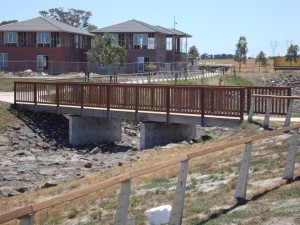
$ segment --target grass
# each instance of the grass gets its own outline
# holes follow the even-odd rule
[[[273,188],[251,185],[252,182],[281,177],[287,151],[290,141],[290,134],[286,139],[259,141],[254,146],[253,154],[258,154],[252,157],[247,197],[249,201],[242,205],[237,205],[233,197],[240,161],[245,146],[239,146],[191,160],[189,168],[189,176],[193,177],[188,181],[185,200],[184,219],[183,224],[263,224],[273,220],[275,224],[282,224],[285,220],[300,225],[300,183],[299,179],[300,169],[296,168],[295,175],[299,177],[294,182],[281,186],[277,186]],[[92,185],[118,175],[139,169],[183,155],[244,137],[248,137],[263,132],[258,124],[250,124],[245,122],[238,127],[232,129],[218,139],[199,144],[180,146],[170,149],[158,149],[154,151],[138,152],[139,160],[130,164],[121,167],[113,168],[67,183],[61,183],[56,187],[42,190],[32,193],[26,193],[10,198],[0,197],[0,212],[41,201],[57,195]],[[117,204],[117,195],[119,186],[116,185],[108,189],[69,202],[38,213],[34,216],[37,224],[72,224],[101,224],[112,224]],[[163,204],[172,204],[177,180],[176,176],[179,170],[179,164],[132,180],[132,192],[129,213],[135,216],[136,225],[146,224],[145,210]],[[9,105],[0,103],[0,128],[3,132],[6,126],[19,122],[16,111],[8,109]],[[217,84],[219,77],[214,80],[206,80],[212,84]],[[217,187],[211,191],[206,191],[212,185]],[[270,127],[279,127],[277,123],[271,123]],[[214,185],[219,182],[229,180],[224,184]],[[7,224],[17,224],[17,220]],[[297,163],[300,159],[300,154],[297,155]]]
[[[300,208],[299,200],[294,203],[293,208],[296,212],[292,214],[284,204],[287,200],[300,199],[300,185],[297,181],[269,192],[264,189],[249,185],[250,196],[260,196],[254,200],[250,200],[244,207],[236,205],[233,195],[235,188],[237,170],[242,156],[243,146],[205,156],[191,161],[189,175],[193,177],[188,181],[185,201],[184,224],[253,224],[268,221],[274,217],[279,221],[292,217],[295,221],[299,221],[298,215]],[[231,130],[225,135],[216,140],[211,140],[206,143],[180,147],[167,150],[159,149],[148,152],[140,153],[140,160],[129,165],[125,165],[121,168],[113,168],[67,184],[61,184],[57,187],[39,191],[35,193],[29,193],[9,199],[0,197],[1,205],[6,204],[10,208],[41,200],[45,197],[55,195],[84,187],[88,184],[93,184],[113,176],[145,167],[158,161],[164,161],[173,157],[209,147],[255,133],[260,129],[258,125],[245,123],[236,128]],[[50,209],[35,216],[39,224],[67,224],[78,219],[77,224],[100,224],[111,224],[117,205],[116,187],[112,187],[110,193],[97,193]],[[130,200],[129,214],[134,214],[136,224],[146,224],[146,219],[143,213],[149,208],[164,204],[172,204],[176,182],[176,177],[179,167],[173,166],[133,181],[132,194]],[[251,167],[257,168],[250,173],[250,182],[257,180],[270,179],[268,178],[281,176],[277,174],[270,175],[270,171],[282,168],[282,163],[276,163],[276,158],[271,156],[278,153],[278,157],[283,158],[286,153],[291,134],[286,140],[279,139],[284,144],[280,145],[273,144],[270,148],[268,143],[274,143],[273,140],[258,143],[254,146],[254,150],[259,147],[259,154],[252,158]],[[228,183],[219,185],[212,191],[205,191],[212,184],[229,179]],[[272,208],[275,203],[280,201],[281,210]]]
[[[18,118],[17,119],[18,113],[18,112],[10,108],[10,104],[6,103],[1,103],[0,101],[0,132],[2,133],[5,129],[7,126],[11,126],[20,122]]]
[[[253,86],[253,84],[248,80],[239,76],[234,75],[231,75],[227,76],[227,81],[228,85],[239,86]]]

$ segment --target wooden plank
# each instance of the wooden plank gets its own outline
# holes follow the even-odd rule
[[[183,155],[183,156],[178,157],[174,159],[170,160],[157,164],[154,165],[146,168],[131,172],[130,175],[131,178],[137,177],[154,171],[170,166],[171,166],[177,163],[184,161],[188,159],[188,157],[187,155]]]
[[[94,185],[82,189],[58,196],[48,200],[34,204],[32,206],[33,212],[35,212],[40,211],[53,206],[81,197],[92,193],[112,186],[123,182],[130,179],[130,175],[129,174],[125,174],[110,179]]]
[[[20,218],[22,217],[33,213],[33,208],[30,206],[24,206],[26,207],[19,208],[15,210],[10,211],[5,213],[0,214],[0,223],[4,223],[15,219]]]
[[[274,131],[266,132],[265,132],[262,134],[257,135],[253,136],[252,135],[252,140],[254,141],[268,137],[277,135],[278,134],[282,133],[286,131],[293,130],[299,128],[300,128],[300,124],[296,124],[294,125],[290,125],[292,126],[280,128]]]
[[[286,99],[298,99],[299,101],[300,97],[300,96],[288,96],[272,95],[267,95],[255,94],[250,95],[254,97],[270,98]]]

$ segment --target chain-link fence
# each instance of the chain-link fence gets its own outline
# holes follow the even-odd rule
[[[147,63],[138,63],[140,62],[132,63],[128,63],[120,68],[117,66],[104,67],[86,62],[73,62],[51,61],[9,61],[4,65],[0,66],[0,70],[15,72],[25,71],[29,69],[35,72],[42,72],[51,75],[55,75],[72,72],[86,72],[102,74],[118,74],[122,73],[125,74],[150,72],[173,71],[197,70],[197,66],[187,65],[187,62],[179,62],[163,63],[159,62]]]

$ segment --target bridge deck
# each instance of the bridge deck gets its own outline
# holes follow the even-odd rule
[[[130,118],[141,121],[146,120],[175,122],[180,121],[184,118],[191,123],[204,125],[206,119],[212,116],[216,119],[235,118],[234,120],[244,120],[244,112],[248,111],[250,106],[251,94],[290,95],[291,89],[287,87],[252,87],[196,86],[162,85],[147,85],[88,83],[79,83],[71,82],[63,83],[47,82],[43,83],[37,82],[15,82],[15,86],[14,103],[19,105],[21,103],[31,103],[35,105],[34,109],[41,108],[61,113],[72,113],[82,115],[86,115],[106,117],[114,116],[126,119]],[[282,115],[286,113],[288,104],[288,99],[274,99],[272,113]],[[266,98],[256,98],[255,108],[254,112],[259,113],[265,113],[266,108],[265,106]]]

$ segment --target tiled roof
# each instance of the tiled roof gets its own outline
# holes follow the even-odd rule
[[[32,19],[23,21],[0,26],[0,31],[6,31],[27,32],[64,32],[78,34],[92,36],[94,35],[90,33],[89,32],[69,25],[52,19],[42,17],[38,17]]]
[[[187,37],[192,37],[192,36],[188,34],[175,29],[164,28],[164,27],[159,26],[155,26],[139,21],[133,19],[125,22],[110,26],[92,31],[92,33],[96,33],[94,34],[101,33],[160,33],[168,35],[175,35]]]

